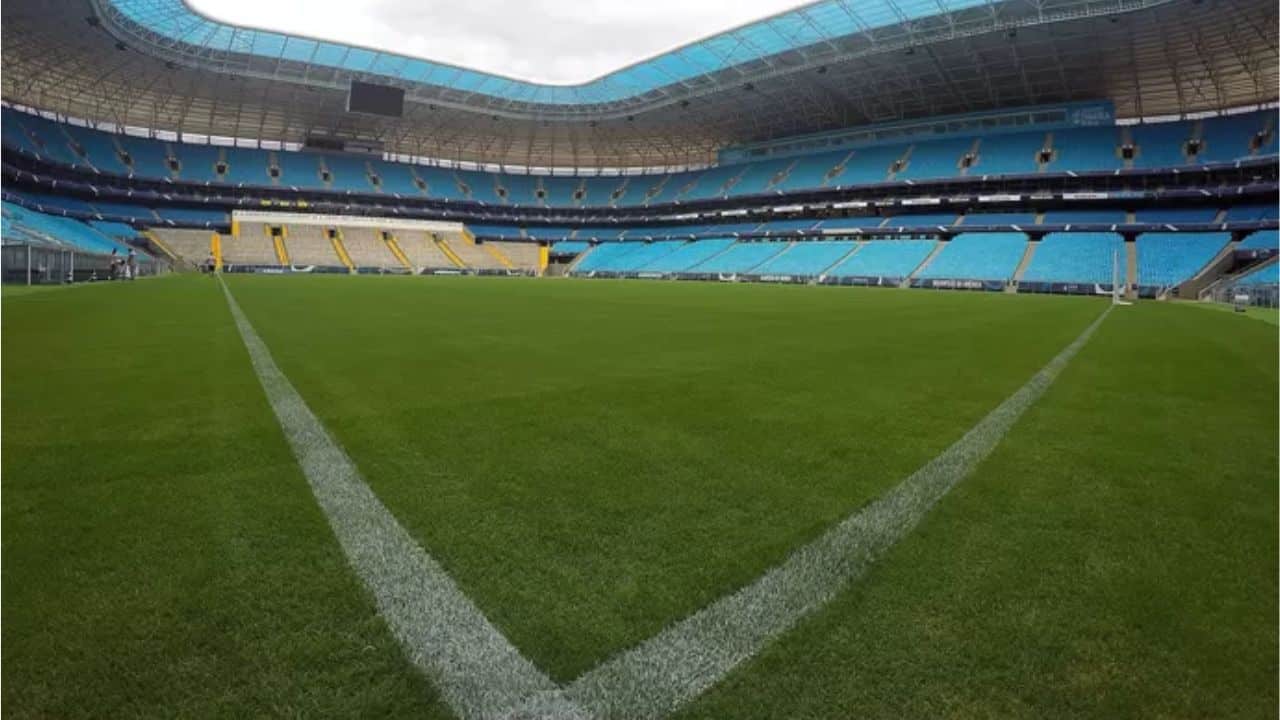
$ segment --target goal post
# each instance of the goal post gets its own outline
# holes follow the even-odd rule
[[[1121,254],[1119,250],[1113,250],[1112,298],[1112,305],[1128,305],[1132,304],[1124,299],[1124,287],[1127,283],[1124,280],[1126,274],[1121,266]]]

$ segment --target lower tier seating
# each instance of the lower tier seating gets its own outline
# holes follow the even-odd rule
[[[1221,251],[1231,238],[1230,233],[1146,233],[1137,238],[1137,285],[1142,286],[1170,287],[1189,280],[1201,270]]]
[[[1108,284],[1112,282],[1115,260],[1118,255],[1120,263],[1125,263],[1125,250],[1121,236],[1113,233],[1050,233],[1039,242],[1031,262],[1020,282],[1055,282]]]
[[[1004,281],[1011,280],[1026,249],[1028,239],[1023,233],[963,233],[950,240],[925,268],[915,276],[924,279],[962,279]]]

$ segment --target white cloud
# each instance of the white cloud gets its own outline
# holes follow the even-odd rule
[[[375,48],[534,81],[557,84],[581,83],[666,50],[802,4],[796,0],[553,0],[473,0],[461,3],[452,0],[344,0],[335,3],[308,0],[188,0],[199,12],[227,22]]]

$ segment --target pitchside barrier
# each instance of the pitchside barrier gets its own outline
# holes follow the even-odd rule
[[[1006,282],[998,280],[948,279],[923,279],[917,278],[910,281],[910,286],[914,288],[963,290],[976,291],[1001,292],[1006,288]]]
[[[903,277],[872,276],[838,276],[840,277],[827,276],[821,280],[821,284],[828,285],[863,286],[890,287],[900,287]]]
[[[1057,282],[1020,282],[1017,289],[1019,293],[1065,294],[1084,295],[1112,295],[1115,286],[1110,283],[1079,283]]]
[[[44,247],[27,244],[5,244],[0,252],[0,282],[21,284],[58,284],[72,282],[90,282],[110,279],[111,256],[107,254],[87,253],[69,249]],[[137,263],[138,277],[158,275],[169,272],[171,268],[168,262],[152,257],[149,261]],[[123,259],[124,255],[117,255],[117,259]]]

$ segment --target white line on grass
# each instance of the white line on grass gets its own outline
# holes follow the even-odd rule
[[[933,505],[987,457],[1022,413],[1038,399],[1111,311],[1107,309],[1040,371],[949,448],[872,504],[841,522],[751,583],[660,632],[654,637],[587,672],[567,688],[567,696],[598,718],[659,718],[675,711],[709,688],[811,612],[828,602],[922,520]]]
[[[351,565],[375,597],[379,611],[413,663],[435,682],[448,703],[463,719],[516,718],[585,718],[586,714],[567,700],[559,687],[522,656],[461,591],[442,567],[410,537],[365,483],[354,464],[329,434],[274,362],[269,351],[239,307],[226,284],[222,283],[227,302],[262,386],[290,446]]]

